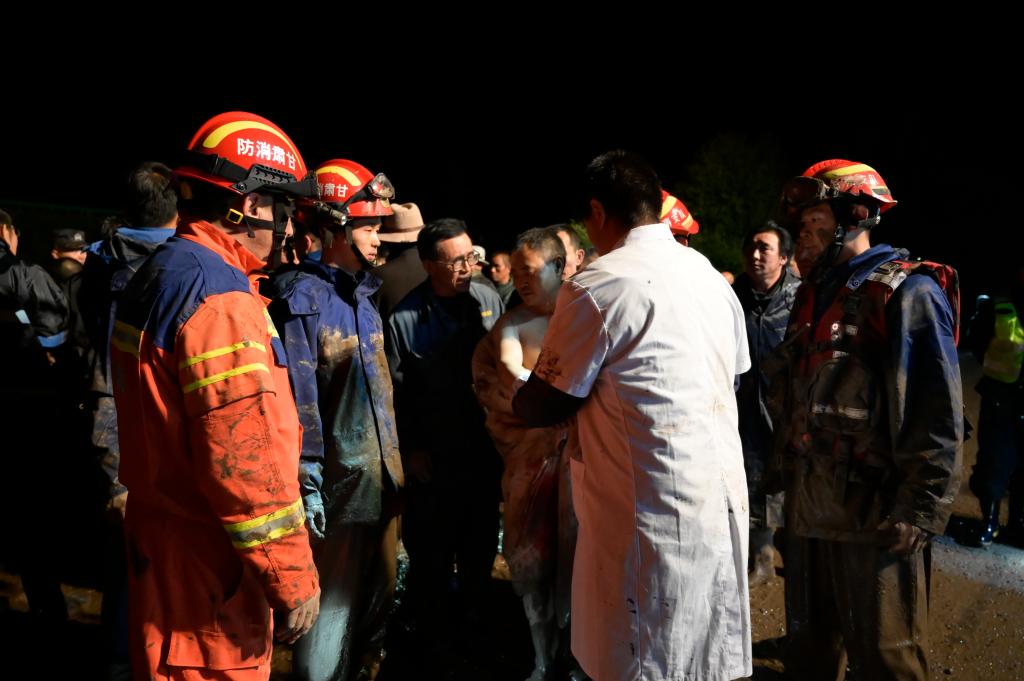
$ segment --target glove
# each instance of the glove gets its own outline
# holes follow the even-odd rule
[[[323,503],[319,494],[315,493],[308,495],[303,498],[303,503],[305,511],[308,530],[312,538],[318,540],[325,539],[326,519]]]

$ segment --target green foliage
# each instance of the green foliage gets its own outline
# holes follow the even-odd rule
[[[583,249],[588,249],[592,247],[592,243],[589,238],[585,225],[581,221],[571,220],[568,224],[571,229],[576,233],[580,240]]]
[[[720,270],[728,270],[738,274],[744,269],[741,248],[743,236],[749,229],[777,216],[778,200],[783,182],[794,174],[793,169],[787,167],[782,147],[776,140],[766,137],[753,138],[733,133],[723,133],[704,144],[686,168],[682,180],[668,190],[684,202],[701,226],[699,232],[691,241],[691,245],[701,252]]]

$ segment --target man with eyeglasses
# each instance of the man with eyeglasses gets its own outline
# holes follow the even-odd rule
[[[398,491],[403,479],[392,401],[392,384],[385,360],[382,323],[372,299],[382,281],[369,272],[381,242],[378,236],[382,217],[392,214],[393,187],[384,174],[375,175],[354,161],[334,158],[315,169],[321,199],[301,202],[301,216],[323,244],[320,262],[307,262],[275,279],[275,300],[269,307],[286,348],[290,377],[303,429],[299,477],[306,517],[322,588],[320,616],[308,635],[296,643],[293,655],[293,677],[298,680],[319,681],[374,678],[384,655],[385,623],[393,602],[396,577]]]
[[[500,471],[501,463],[484,427],[484,416],[472,389],[471,362],[475,346],[505,311],[497,291],[472,279],[472,270],[478,259],[463,221],[449,218],[430,222],[419,234],[416,245],[428,278],[395,307],[385,327],[389,365],[395,386],[395,406],[404,467],[407,477],[402,537],[410,557],[408,598],[430,654],[443,655],[452,642],[449,632],[461,625],[477,623],[476,608],[484,597],[496,551]],[[463,597],[457,604],[455,590]]]

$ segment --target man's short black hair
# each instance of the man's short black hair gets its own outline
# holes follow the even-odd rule
[[[0,209],[0,225],[8,226],[9,227],[13,227],[13,221],[10,215],[5,211]]]
[[[437,244],[441,241],[452,239],[467,233],[466,225],[464,221],[454,218],[442,218],[426,224],[419,234],[416,242],[420,260],[435,260],[437,256]]]
[[[171,169],[163,163],[155,162],[145,162],[133,171],[129,177],[125,205],[125,216],[132,227],[164,227],[177,216],[177,201],[176,186]]]
[[[763,226],[757,227],[748,231],[744,238],[742,246],[744,253],[752,246],[754,238],[758,234],[769,232],[777,234],[780,255],[791,258],[793,254],[794,246],[792,238],[789,232],[773,220],[768,220]]]
[[[661,207],[661,184],[656,172],[646,161],[636,154],[622,150],[613,150],[599,156],[588,164],[584,177],[581,209],[583,217],[590,214],[590,199],[596,199],[601,203],[607,215],[620,221],[628,228],[657,222]]]
[[[579,250],[582,245],[581,239],[575,229],[570,225],[566,223],[559,223],[549,227],[556,235],[559,233],[565,233],[568,237],[574,251],[575,250]]]
[[[541,254],[546,262],[550,262],[556,258],[561,257],[564,263],[566,257],[566,253],[563,242],[558,236],[557,226],[545,228],[532,228],[518,235],[516,242],[516,250],[525,247]]]

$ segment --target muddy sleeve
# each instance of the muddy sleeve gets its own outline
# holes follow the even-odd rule
[[[211,510],[217,516],[238,553],[260,578],[269,602],[276,609],[292,609],[312,596],[319,585],[304,524],[305,515],[298,485],[298,431],[291,393],[286,386],[279,390],[269,366],[275,361],[272,348],[277,332],[258,300],[240,292],[209,298],[180,330],[175,351],[181,384],[185,397],[194,473]]]
[[[944,531],[960,481],[963,429],[963,401],[958,359],[954,338],[952,313],[945,295],[933,279],[924,274],[910,276],[894,293],[887,306],[887,320],[891,342],[891,358],[888,385],[890,428],[894,460],[899,473],[895,504],[890,515],[895,520],[903,520],[935,534]]]

